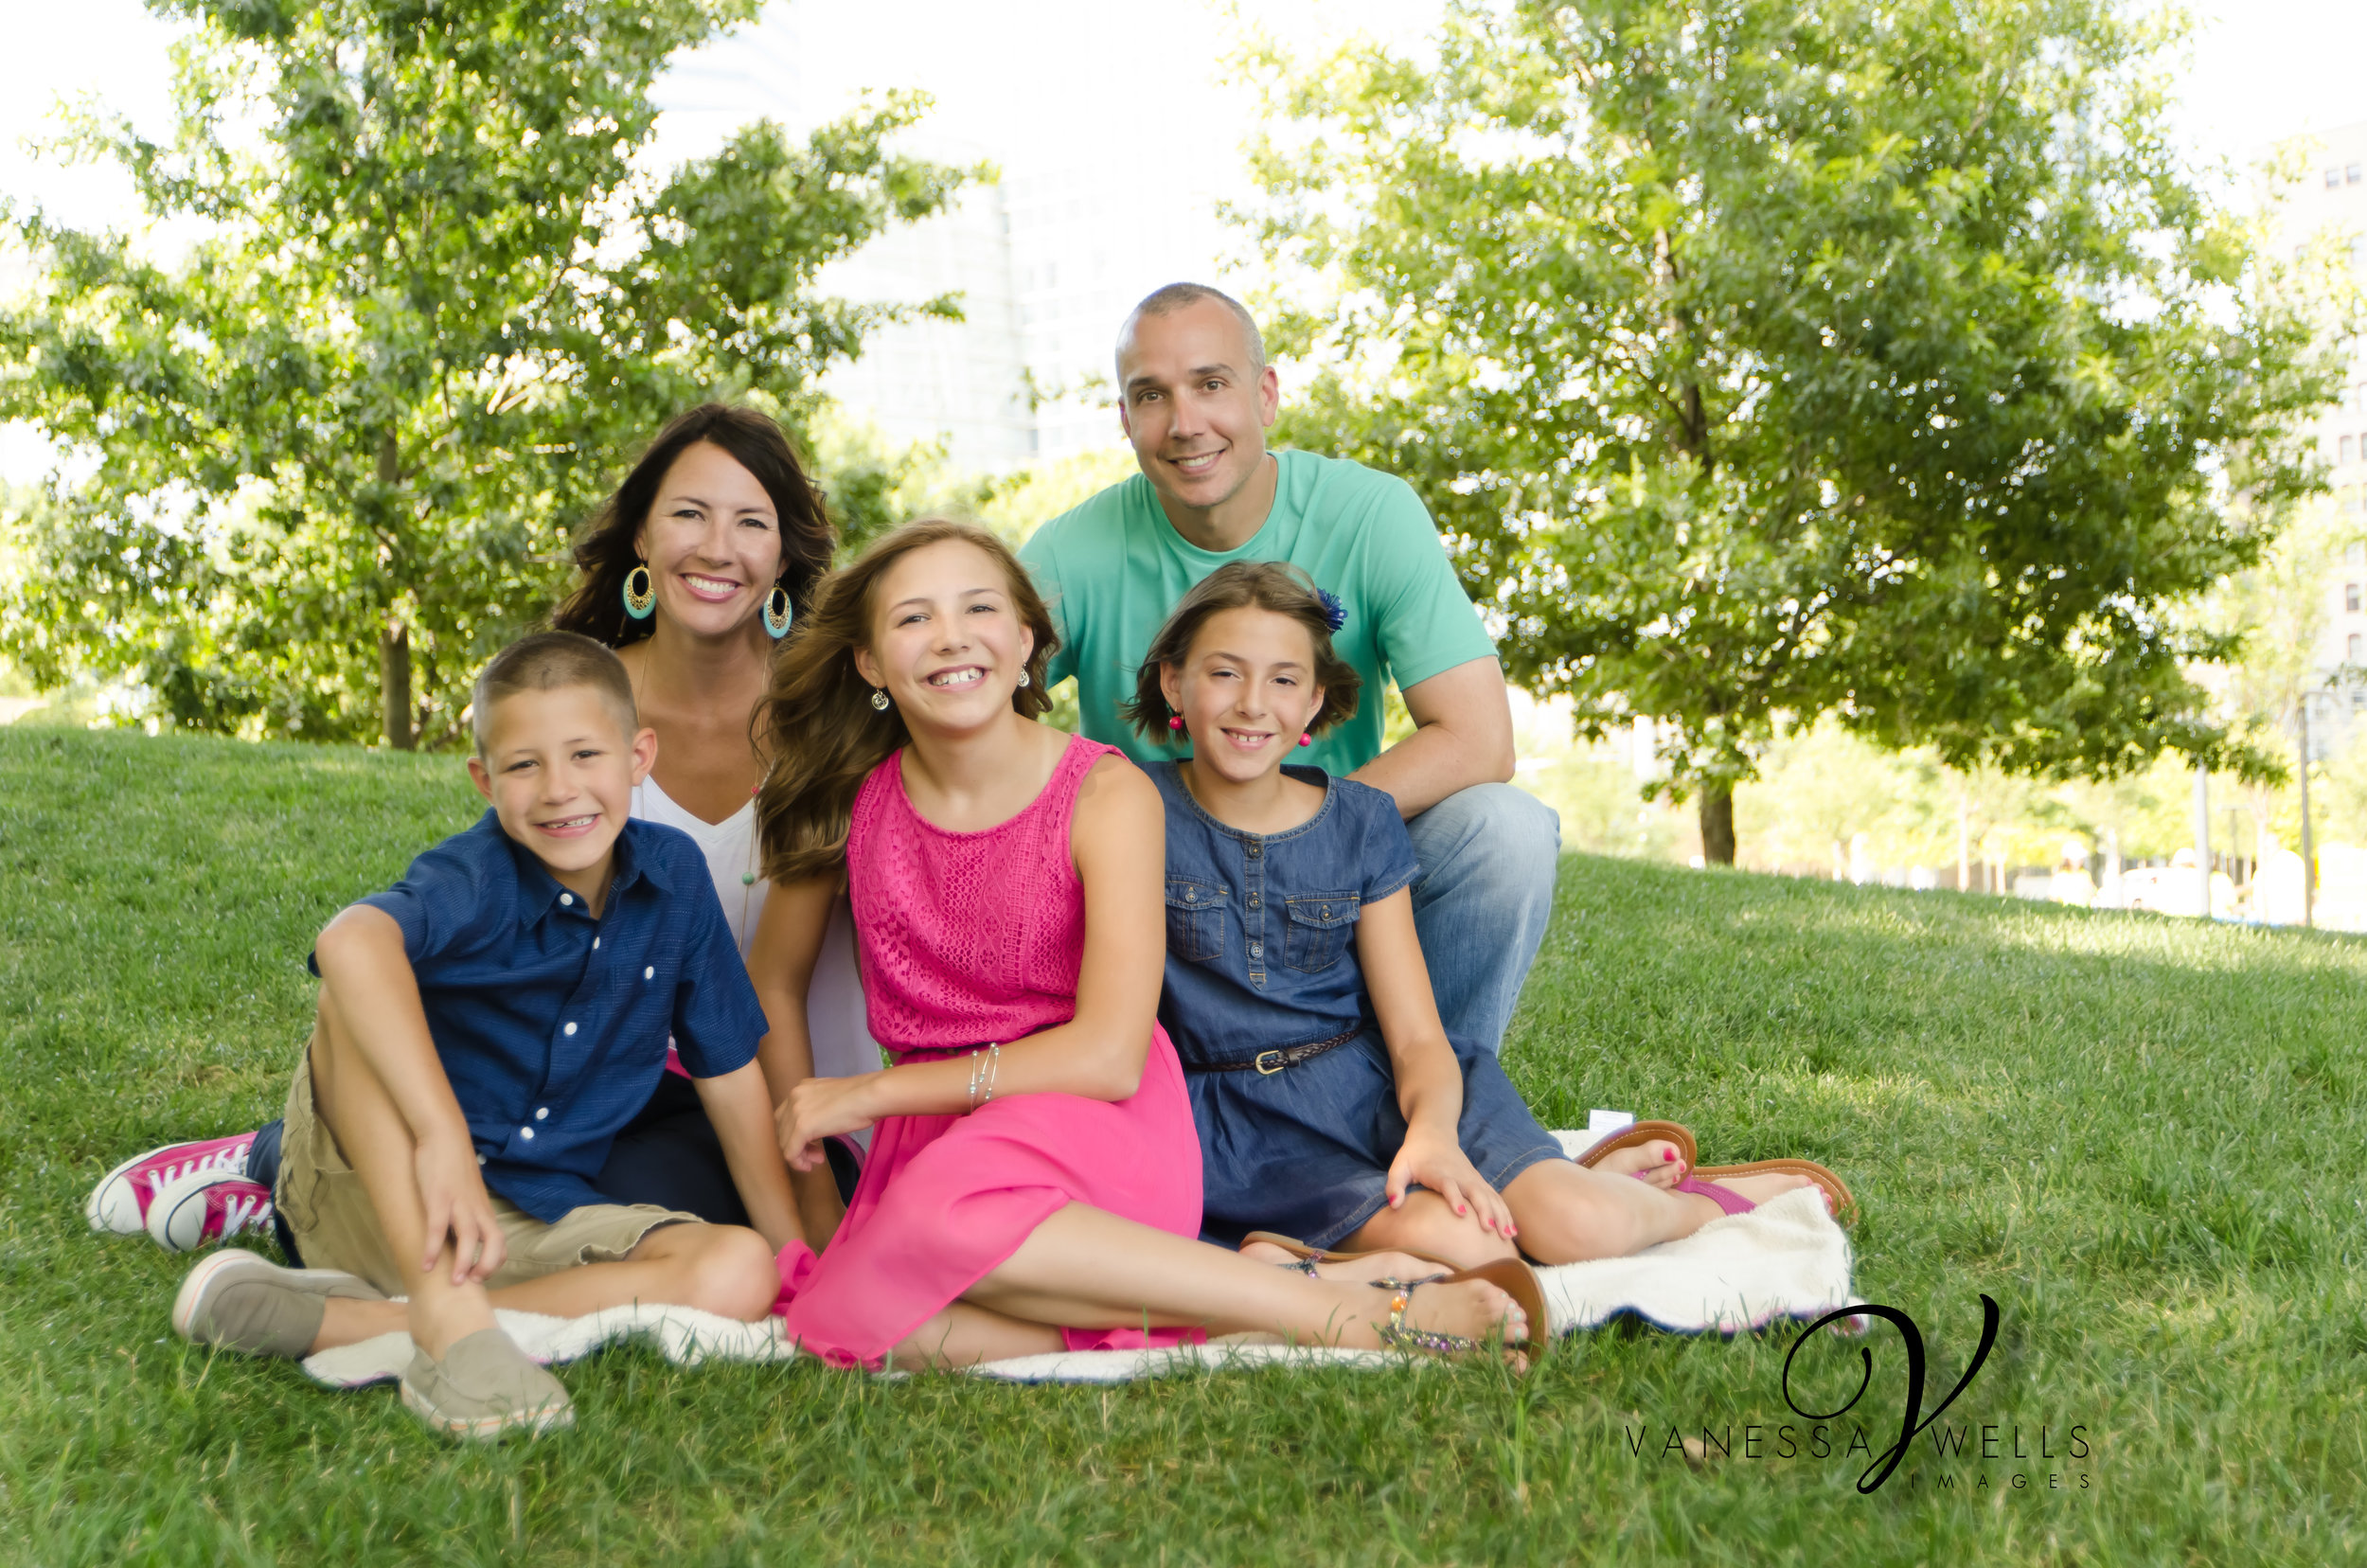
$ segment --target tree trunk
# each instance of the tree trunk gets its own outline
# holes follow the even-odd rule
[[[383,733],[389,747],[400,750],[415,750],[416,740],[412,721],[411,663],[407,626],[391,618],[382,629],[380,642]],[[392,431],[383,435],[377,457],[377,480],[383,485],[392,486],[400,480],[399,445]]]
[[[391,622],[382,630],[380,647],[383,738],[392,749],[414,750],[417,741],[412,725],[411,664],[407,626]]]
[[[1715,864],[1732,865],[1736,859],[1732,784],[1721,779],[1704,783],[1700,800],[1699,817],[1705,862]]]

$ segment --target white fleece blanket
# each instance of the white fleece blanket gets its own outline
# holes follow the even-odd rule
[[[1807,1320],[1853,1303],[1849,1242],[1813,1190],[1802,1190],[1706,1225],[1694,1235],[1627,1258],[1538,1269],[1556,1334],[1575,1333],[1629,1314],[1670,1331],[1730,1334],[1755,1329],[1780,1319]],[[635,1306],[569,1320],[505,1310],[496,1314],[500,1326],[538,1361],[549,1365],[573,1361],[612,1344],[644,1338],[670,1362],[787,1362],[798,1353],[774,1317],[753,1325],[685,1308]],[[1401,1358],[1382,1352],[1290,1347],[1265,1336],[1243,1335],[1211,1345],[1165,1349],[1051,1353],[983,1364],[973,1374],[1007,1381],[1108,1383],[1201,1368],[1341,1366],[1376,1367],[1400,1363]],[[415,1352],[407,1334],[394,1333],[307,1358],[302,1364],[309,1375],[330,1387],[355,1387],[400,1378]],[[1573,1149],[1592,1144],[1592,1134],[1557,1133]]]

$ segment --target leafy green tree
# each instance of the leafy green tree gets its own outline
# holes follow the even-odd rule
[[[634,170],[657,117],[649,89],[669,56],[754,13],[756,0],[149,0],[196,27],[176,52],[174,131],[164,142],[86,116],[67,150],[127,169],[149,214],[203,235],[178,258],[158,259],[122,235],[76,232],[31,211],[8,221],[43,273],[31,298],[0,313],[0,416],[34,421],[89,471],[54,483],[54,505],[19,518],[34,568],[0,600],[0,648],[51,682],[74,664],[138,680],[174,724],[323,738],[383,737],[397,747],[455,735],[471,672],[494,647],[543,612],[567,576],[565,540],[638,441],[676,409],[705,395],[750,398],[802,424],[822,369],[857,352],[868,327],[906,312],[817,297],[814,273],[884,227],[937,211],[969,172],[892,154],[885,141],[920,112],[914,98],[873,104],[794,145],[769,122],[744,130],[719,154],[658,180]]]
[[[1806,728],[1824,714],[1890,747],[1928,744],[1951,768],[2113,775],[2172,747],[2225,766],[2249,761],[2184,670],[2230,648],[2170,612],[2253,557],[2290,501],[2319,483],[2297,429],[2340,374],[2305,304],[2278,286],[2247,230],[2209,203],[2168,146],[2152,63],[2168,38],[2105,0],[1570,0],[1457,5],[1423,62],[1363,45],[1303,75],[1277,64],[1271,98],[1292,123],[1261,149],[1263,241],[1316,283],[1276,332],[1282,347],[1329,367],[1288,422],[1290,438],[1395,470],[1426,493],[1473,597],[1500,620],[1509,673],[1539,691],[1569,691],[1591,733],[1645,714],[1663,720],[1675,789],[1698,794],[1707,854],[1734,858],[1732,793],[1783,722]]]

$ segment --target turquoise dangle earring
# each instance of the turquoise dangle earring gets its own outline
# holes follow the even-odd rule
[[[771,638],[777,641],[788,633],[793,623],[793,606],[785,587],[776,582],[767,598],[762,611],[764,628]]]
[[[625,578],[622,587],[622,595],[625,611],[634,620],[648,619],[653,612],[655,601],[653,582],[645,562],[637,564]]]

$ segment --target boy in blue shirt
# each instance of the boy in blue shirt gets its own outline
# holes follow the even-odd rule
[[[563,1427],[573,1418],[566,1392],[495,1326],[494,1307],[568,1317],[635,1302],[686,1305],[754,1322],[768,1314],[779,1286],[774,1253],[799,1235],[756,1048],[768,1028],[694,843],[677,830],[628,818],[632,791],[654,762],[656,735],[638,725],[628,674],[611,650],[584,636],[556,632],[524,638],[492,659],[474,688],[472,779],[491,807],[476,825],[419,856],[398,885],[342,911],[319,935],[311,966],[322,981],[316,1026],[292,1081],[276,1203],[310,1269],[282,1269],[240,1249],[215,1254],[191,1271],[172,1310],[175,1329],[198,1344],[293,1358],[406,1328],[418,1348],[400,1383],[404,1403],[438,1431],[472,1439]],[[685,1213],[612,1203],[592,1186],[615,1133],[647,1101],[666,1065],[669,1031],[718,1134],[756,1230],[709,1225]]]

